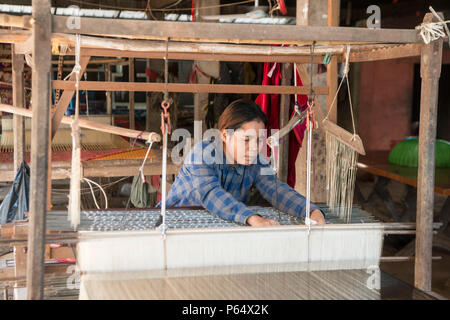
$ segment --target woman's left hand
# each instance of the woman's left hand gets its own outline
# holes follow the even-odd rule
[[[317,209],[313,211],[312,211],[310,215],[310,219],[316,221],[318,225],[324,225],[326,224],[325,219],[321,211]]]

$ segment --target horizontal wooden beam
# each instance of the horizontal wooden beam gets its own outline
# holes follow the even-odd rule
[[[135,176],[139,171],[142,161],[141,159],[125,159],[121,160],[91,160],[82,162],[83,170],[83,177],[118,177]],[[54,161],[52,164],[52,168],[51,172],[52,176],[52,180],[58,180],[69,179],[70,177],[71,166],[70,161]],[[144,175],[159,175],[162,173],[161,152],[160,150],[153,150],[155,157],[147,160],[144,166]],[[9,163],[0,163],[0,182],[14,181],[15,173],[13,169],[13,162]],[[167,174],[177,174],[182,164],[176,164],[172,162],[169,157],[167,165]]]
[[[33,19],[31,15],[13,15],[0,13],[0,24],[1,26],[10,27],[22,28],[27,29],[31,29],[32,27]]]
[[[408,44],[404,45],[394,46],[374,49],[369,51],[365,51],[351,52],[349,60],[352,62],[357,62],[372,61],[392,59],[420,56],[421,52],[421,44]]]
[[[169,44],[168,59],[173,60],[225,61],[271,62],[290,63],[294,62],[299,64],[310,63],[310,46],[281,46],[238,44],[177,42],[172,40]],[[142,58],[149,59],[164,59],[166,46],[164,41],[106,38],[87,36],[82,36],[82,47],[81,54],[85,56]],[[382,60],[416,56],[420,55],[420,43],[414,44],[361,44],[352,46],[351,51],[350,62],[356,62]],[[27,44],[31,38],[31,33],[27,30],[0,30],[0,42],[15,43],[19,54],[30,53],[30,48]],[[322,63],[325,53],[330,53],[337,57],[338,62],[342,62],[342,54],[345,49],[345,45],[329,45],[315,47],[314,63]],[[61,44],[66,44],[70,47],[66,55],[73,55],[76,38],[70,34],[58,34],[54,33],[51,41]]]
[[[1,29],[0,32],[0,43],[23,43],[29,39],[30,39],[31,33],[30,31],[26,30],[9,30]],[[24,54],[21,51],[17,53]]]
[[[238,54],[210,53],[172,52],[168,52],[168,60],[181,60],[204,61],[222,61],[245,62],[267,62],[290,63],[294,62],[303,64],[311,62],[311,57],[304,55],[286,55],[276,54],[272,55],[252,54]],[[165,53],[161,52],[120,50],[97,48],[87,48],[81,50],[81,55],[107,57],[123,57],[149,59],[164,59]],[[325,55],[321,54],[314,57],[314,63],[319,64],[323,62]]]
[[[87,36],[83,35],[81,38],[81,48],[103,48],[123,51],[158,52],[165,54],[166,48],[171,53],[202,53],[225,54],[244,54],[251,55],[255,54],[268,56],[275,55],[310,55],[310,46],[284,46],[241,44],[213,43],[170,41],[167,48],[166,41],[153,40],[131,39]],[[327,45],[326,47],[322,46],[317,46],[314,51],[314,55],[322,55],[327,53],[340,54],[344,53],[345,49],[345,45]],[[72,47],[75,46],[77,39],[75,35],[69,34],[53,33],[53,39],[61,44],[66,44]]]
[[[306,86],[302,87],[289,86],[253,85],[234,85],[216,84],[212,85],[208,84],[196,84],[174,83],[168,83],[168,92],[204,93],[225,93],[256,94],[262,93],[271,94],[308,94],[310,89]],[[128,91],[132,92],[136,91],[149,92],[163,92],[165,87],[164,83],[125,82],[80,81],[79,86],[79,90],[102,91]],[[74,90],[76,81],[52,80],[53,89]],[[328,87],[314,87],[315,94],[320,95],[328,95]]]
[[[147,132],[142,132],[125,128],[108,125],[87,120],[79,119],[79,127],[112,134],[117,135],[123,136],[131,138],[138,138],[144,140],[148,140],[151,133]],[[28,117],[32,117],[32,111],[24,108],[18,108],[10,105],[0,104],[0,111],[16,114],[22,116]],[[65,116],[61,118],[61,123],[72,125],[73,119],[74,118]],[[153,134],[152,139],[153,142],[157,142],[161,141],[161,136],[158,134]]]
[[[67,17],[53,15],[52,19],[54,32],[61,33],[93,35],[141,39],[165,40],[169,38],[175,41],[213,42],[236,43],[279,44],[289,44],[310,42],[331,43],[414,43],[419,41],[417,30],[391,29],[376,29],[345,27],[300,26],[284,25],[231,24],[198,22],[194,23],[188,22],[180,22],[116,19],[92,18],[80,17],[80,29],[75,29],[67,25]]]

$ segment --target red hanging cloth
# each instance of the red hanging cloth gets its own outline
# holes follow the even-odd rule
[[[296,180],[295,164],[297,156],[303,140],[306,127],[306,123],[304,122],[296,126],[289,135],[289,148],[288,171],[288,176],[287,181],[288,185],[294,188]],[[267,128],[269,137],[271,134],[271,129],[279,129],[279,94],[259,94],[255,101],[262,109],[267,116],[269,120]],[[280,63],[264,63],[263,81],[261,85],[280,85],[281,72]],[[297,95],[297,102],[301,111],[306,110],[308,98],[307,95]],[[297,82],[297,86],[303,86],[300,76],[296,72]],[[291,119],[295,112],[295,110],[291,113]]]

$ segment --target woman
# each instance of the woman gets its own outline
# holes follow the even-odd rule
[[[209,211],[224,219],[252,226],[260,226],[279,225],[277,221],[261,217],[244,204],[248,199],[251,187],[255,186],[262,196],[266,200],[279,210],[298,217],[305,217],[306,199],[286,184],[278,180],[271,169],[266,158],[259,154],[263,146],[258,146],[258,140],[262,138],[267,122],[266,116],[257,104],[251,101],[237,100],[230,104],[221,115],[218,122],[220,137],[206,139],[196,144],[186,158],[167,196],[166,206],[202,206]],[[320,224],[325,224],[324,216],[317,206],[311,203],[310,218]]]

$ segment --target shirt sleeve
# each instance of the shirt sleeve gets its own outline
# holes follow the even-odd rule
[[[231,194],[221,187],[214,169],[211,165],[203,164],[190,164],[185,166],[191,176],[196,195],[205,209],[226,220],[237,222],[242,224],[246,224],[248,218],[256,213],[251,210],[243,203],[235,199]]]
[[[290,215],[304,218],[306,215],[306,198],[288,185],[277,178],[270,166],[266,165],[263,165],[259,167],[260,172],[256,175],[255,186],[265,200],[271,203],[274,207],[283,212],[290,214]],[[325,213],[317,206],[312,202],[310,202],[310,213],[316,209],[322,212],[325,218]]]

